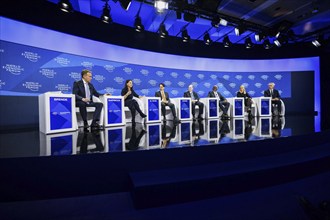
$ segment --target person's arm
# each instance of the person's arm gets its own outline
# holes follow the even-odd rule
[[[197,101],[199,101],[199,99],[200,99],[198,94],[195,92],[194,91],[194,95]]]
[[[76,99],[76,100],[83,101],[83,97],[79,95],[79,88],[78,81],[76,81],[75,83],[74,81],[72,93],[75,95]]]
[[[227,99],[219,93],[218,94],[220,98],[220,102],[221,101],[227,102]]]
[[[188,92],[184,92],[184,97],[189,97],[187,93]]]
[[[266,89],[264,92],[264,97],[270,97],[270,94],[269,96]]]
[[[140,98],[140,97],[133,89],[131,90],[134,97]]]
[[[276,90],[276,92],[277,96],[275,96],[279,99],[281,99],[281,98],[280,94],[278,90]]]
[[[161,92],[155,92],[155,97],[161,97],[159,93]]]
[[[212,97],[211,92],[211,90],[208,94],[208,97]]]
[[[95,88],[90,82],[89,85],[89,86],[92,91],[92,95],[97,96],[95,97],[99,97],[100,95],[104,95],[99,93],[98,92]]]

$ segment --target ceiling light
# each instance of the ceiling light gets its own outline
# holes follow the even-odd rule
[[[266,36],[261,32],[257,32],[259,33],[255,33],[255,40],[258,42],[262,41]]]
[[[269,40],[270,39],[265,39],[263,43],[264,50],[265,49],[270,49],[272,45],[271,44]]]
[[[187,30],[186,29],[182,31],[182,41],[185,42],[189,42],[190,41],[190,37]]]
[[[106,0],[105,6],[104,6],[102,15],[101,16],[101,20],[106,23],[112,23],[112,19],[110,13],[110,7],[108,3],[108,0]]]
[[[324,40],[322,36],[317,37],[314,41],[313,39],[312,44],[316,47],[321,47],[323,43]]]
[[[228,22],[227,20],[226,22],[226,20],[219,17],[220,16],[216,16],[212,19],[211,24],[213,27],[217,27],[217,29],[220,25],[224,26],[227,26]]]
[[[212,42],[212,41],[208,32],[206,32],[204,36],[204,42],[206,45],[210,45]]]
[[[246,28],[242,25],[240,25],[235,28],[235,32],[236,36],[240,36],[243,32],[244,33]]]
[[[252,41],[250,37],[249,37],[245,39],[245,46],[248,50],[249,49],[253,47],[253,45]]]
[[[168,2],[165,0],[156,0],[154,3],[154,7],[156,8],[157,12],[161,13],[162,12],[167,9],[168,9]]]
[[[225,36],[223,40],[223,43],[224,47],[229,47],[233,44],[232,43],[229,38],[228,36]]]
[[[121,7],[127,11],[129,8],[131,4],[131,0],[119,0]]]
[[[161,23],[159,29],[159,34],[161,38],[166,38],[168,35],[168,30],[167,32],[166,27],[164,23]]]
[[[70,0],[60,0],[58,3],[59,8],[63,11],[68,13],[73,11],[73,8],[71,3]]]
[[[274,39],[274,43],[277,47],[281,47],[283,44],[287,43],[287,38],[284,36],[283,35],[279,36],[275,41]]]
[[[136,16],[134,24],[135,29],[137,32],[141,32],[144,31],[144,25],[143,25],[140,17],[138,16]]]

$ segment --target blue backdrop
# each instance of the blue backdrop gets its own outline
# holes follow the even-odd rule
[[[291,98],[291,72],[224,72],[187,70],[138,65],[75,55],[18,44],[5,41],[1,41],[0,55],[1,61],[0,90],[1,95],[35,96],[48,91],[61,91],[64,93],[71,93],[73,82],[81,78],[80,73],[82,69],[90,69],[93,73],[93,83],[96,89],[101,93],[110,93],[114,95],[119,95],[124,85],[126,79],[132,79],[137,93],[141,95],[152,96],[158,91],[159,83],[163,82],[166,86],[166,90],[170,93],[170,97],[182,97],[188,86],[192,83],[195,87],[195,91],[202,97],[206,97],[213,85],[218,85],[220,92],[226,97],[235,97],[241,83],[245,86],[250,95],[255,97],[262,96],[269,82],[275,82],[277,88],[280,92],[283,98]]]

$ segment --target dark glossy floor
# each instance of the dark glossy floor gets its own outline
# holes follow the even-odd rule
[[[36,129],[31,129],[20,131],[6,131],[0,133],[0,158],[29,157],[47,156],[74,155],[92,153],[109,153],[126,151],[177,148],[184,147],[201,147],[206,145],[223,144],[278,138],[299,135],[310,134],[315,132],[316,117],[312,116],[285,116],[287,117],[243,118],[238,118],[227,120],[217,120],[183,121],[181,124],[175,125],[170,121],[154,124],[137,124],[135,127],[128,123],[126,126],[106,128],[104,131],[95,132],[85,131],[83,129],[73,132],[46,135],[40,132]]]

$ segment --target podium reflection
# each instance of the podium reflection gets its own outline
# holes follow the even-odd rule
[[[69,155],[76,154],[77,148],[76,149],[77,143],[78,130],[74,132],[70,132],[54,134],[46,134],[41,132],[39,133],[40,145],[40,156],[54,156]]]
[[[193,121],[192,124],[192,144],[194,145],[198,145],[202,137],[205,133],[204,124],[203,120],[196,120],[198,121]]]
[[[105,131],[105,151],[108,152],[120,152],[125,150],[125,127],[121,126],[122,127],[116,127],[106,128]]]
[[[82,154],[92,153],[96,153],[105,152],[104,141],[104,132],[102,131],[92,131],[94,132],[79,131],[78,135],[77,146],[77,153]]]
[[[177,135],[177,126],[179,125],[172,123],[174,122],[166,122],[168,123],[163,123],[162,125],[161,140],[162,138],[161,148],[169,148],[171,145],[171,143],[174,143],[176,139]]]
[[[154,149],[161,148],[161,124],[147,124],[146,126],[147,130],[146,139],[146,148],[149,149]]]
[[[125,150],[131,151],[140,149],[144,148],[144,144],[141,144],[142,137],[147,133],[142,127],[143,126],[133,125],[131,126],[127,126],[126,129]],[[126,139],[128,139],[128,143],[127,141]]]

